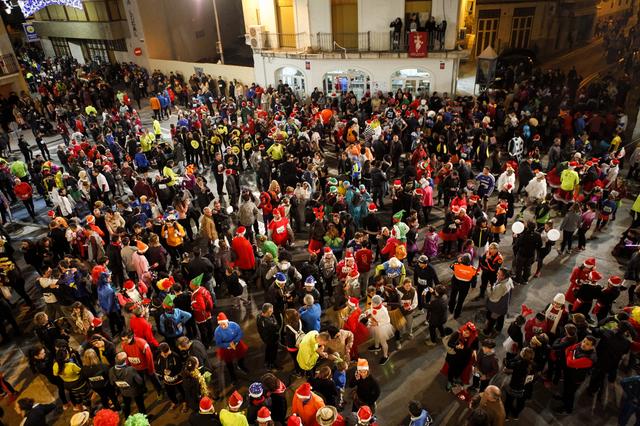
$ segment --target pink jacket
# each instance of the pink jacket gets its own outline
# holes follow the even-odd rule
[[[148,261],[145,256],[136,252],[132,254],[131,262],[133,267],[134,267],[138,277],[142,277],[145,272],[149,271],[150,266]]]
[[[421,202],[422,206],[428,207],[429,206],[433,206],[433,190],[431,186],[426,186],[423,190],[423,194]]]

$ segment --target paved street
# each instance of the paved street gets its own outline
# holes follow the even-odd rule
[[[382,395],[378,405],[379,425],[406,425],[407,404],[410,399],[420,399],[432,413],[438,425],[460,425],[468,412],[466,406],[445,391],[446,378],[438,373],[443,363],[444,351],[440,345],[429,349],[424,343],[426,337],[422,324],[415,333],[414,341],[406,342],[401,350],[393,354],[390,361],[383,367],[377,366],[377,356],[362,351],[371,362],[373,375],[381,382]],[[610,251],[629,222],[628,213],[630,202],[625,200],[616,221],[587,246],[587,250],[577,255],[559,257],[555,250],[548,256],[542,277],[531,281],[529,286],[515,289],[511,305],[511,312],[518,312],[522,303],[536,310],[542,309],[558,291],[566,291],[570,270],[587,256],[595,256],[598,261],[598,268],[605,276],[622,273],[619,266],[610,255]],[[599,405],[592,413],[592,401],[581,395],[576,414],[560,419],[554,417],[549,408],[554,402],[551,398],[552,393],[537,383],[534,394],[534,400],[529,402],[518,424],[527,425],[555,424],[574,425],[589,423],[613,424],[621,391],[618,386],[609,395],[609,402],[603,410]],[[34,342],[30,320],[23,311],[20,319],[24,325],[24,336],[15,343],[3,346],[0,355],[2,370],[12,383],[27,396],[43,402],[53,400],[52,388],[41,378],[34,378],[26,363],[25,353]],[[254,293],[254,305],[247,311],[230,311],[228,301],[222,300],[217,309],[225,309],[231,318],[242,325],[250,350],[247,364],[250,368],[250,378],[257,379],[262,373],[262,350],[255,326],[255,314],[264,299],[260,291]],[[159,417],[153,424],[164,425],[180,424],[187,416],[174,412],[168,412],[168,401],[156,402],[154,392],[150,391],[147,399],[152,413]],[[41,200],[37,203],[41,224],[23,226],[16,240],[39,237],[44,234],[47,208]],[[480,318],[481,302],[468,302],[459,321],[449,320],[448,326],[455,329],[464,322]],[[7,424],[16,425],[19,421],[6,399],[0,402],[6,413],[4,419]],[[450,274],[447,263],[439,262],[436,267],[442,280],[448,281]],[[303,258],[306,241],[300,240],[296,245],[294,258]],[[72,411],[62,412],[55,425],[67,425]],[[284,352],[279,359],[287,372],[291,370],[289,359]],[[21,207],[13,211],[17,220],[25,220],[25,213]],[[507,234],[501,246],[505,252],[509,251],[511,237]],[[250,380],[242,378],[240,391],[245,392]],[[49,144],[51,152],[55,152],[56,138],[51,138]],[[30,286],[34,278],[33,272],[25,270]],[[499,355],[503,356],[501,345],[504,336],[499,336],[498,341]],[[147,109],[143,112],[144,124],[149,122],[149,113]],[[436,207],[434,217],[442,217],[442,210]],[[280,371],[279,376],[289,383],[287,374]],[[476,289],[466,300],[471,300],[477,293]],[[510,255],[506,253],[506,265],[510,264]],[[439,226],[443,223],[439,218],[433,225]],[[169,122],[165,121],[162,126],[168,130]],[[233,389],[228,385],[224,391],[228,393]],[[626,295],[620,298],[626,303]],[[30,132],[24,132],[31,139]]]

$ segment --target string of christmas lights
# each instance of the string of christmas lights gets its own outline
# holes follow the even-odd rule
[[[82,4],[82,0],[19,0],[18,4],[21,9],[24,16],[26,17],[30,16],[36,12],[50,5],[57,5],[68,6],[76,8],[81,9],[83,8]]]

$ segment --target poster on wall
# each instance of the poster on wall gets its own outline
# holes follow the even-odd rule
[[[23,29],[26,36],[27,42],[35,42],[40,40],[38,35],[34,26],[31,22],[27,22],[23,23]]]
[[[408,39],[409,37],[409,43],[408,56],[415,58],[423,58],[427,57],[427,53],[428,37],[427,32],[409,32]]]

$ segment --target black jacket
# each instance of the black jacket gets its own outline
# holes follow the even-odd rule
[[[447,307],[447,297],[443,295],[442,297],[433,297],[427,306],[427,319],[430,325],[435,326],[444,325],[447,321],[448,314]]]
[[[199,412],[195,412],[190,415],[188,422],[190,426],[222,426],[220,421],[217,413],[207,414],[200,414]]]
[[[355,376],[356,369],[352,368],[349,372],[348,387],[356,387],[356,396],[360,406],[363,405],[373,406],[379,397],[380,395],[380,388],[378,383],[370,373],[365,379],[356,379]]]
[[[46,418],[48,414],[55,410],[56,405],[52,403],[50,404],[38,404],[33,407],[27,414],[23,426],[40,426],[48,424]]]
[[[268,317],[260,314],[257,318],[257,329],[260,336],[262,340],[266,343],[277,343],[279,336],[279,326],[274,316],[272,315]]]

